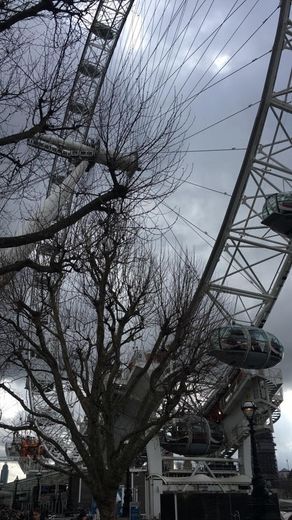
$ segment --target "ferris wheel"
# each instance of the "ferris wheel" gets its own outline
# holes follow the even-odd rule
[[[217,330],[211,340],[211,351],[214,356],[230,368],[224,379],[219,378],[216,388],[203,405],[203,415],[211,423],[222,424],[225,439],[217,453],[229,458],[239,449],[243,454],[243,459],[249,459],[246,453],[246,442],[249,432],[240,410],[240,403],[246,400],[254,400],[257,406],[257,428],[273,430],[273,424],[281,418],[279,406],[283,400],[281,371],[276,366],[282,359],[283,347],[277,337],[263,329],[290,271],[292,262],[291,245],[291,192],[292,188],[291,167],[291,99],[292,79],[291,0],[281,3],[276,35],[261,99],[240,171],[221,226],[192,302],[192,311],[198,310],[204,295],[208,296],[226,324]],[[196,441],[195,428],[190,429],[190,418],[186,417],[184,435],[193,441],[188,452],[185,444],[181,443],[181,450],[190,455],[201,454],[203,427]],[[168,441],[164,441],[169,451],[176,438],[169,433]],[[208,452],[208,436],[205,434],[204,449]]]
[[[248,371],[238,378],[238,366],[249,369],[263,369],[259,376],[261,380],[268,381],[265,387],[268,398],[262,409],[262,421],[270,420],[271,426],[278,416],[278,383],[271,389],[267,367],[273,366],[266,361],[274,359],[280,360],[282,355],[281,345],[272,337],[260,332],[267,319],[291,268],[290,215],[291,169],[288,164],[291,151],[291,137],[289,133],[291,122],[291,74],[287,74],[287,61],[283,72],[282,61],[291,59],[292,44],[290,15],[291,0],[282,2],[277,33],[261,102],[238,180],[231,198],[223,224],[193,300],[193,309],[200,303],[203,294],[207,293],[229,324],[213,351],[223,361],[229,361],[223,347],[238,334],[245,353],[239,362],[238,349],[229,349],[228,353],[231,360],[230,378],[218,388],[205,407],[205,417],[213,416],[219,405],[219,401],[226,400],[226,388],[231,381],[239,394],[244,395],[244,388],[253,391],[250,381],[251,375]],[[115,12],[120,24],[107,26],[105,22],[105,15],[99,10],[100,18],[95,18],[86,48],[81,59],[65,116],[66,122],[81,121],[80,130],[60,136],[59,140],[41,135],[30,144],[62,156],[54,161],[50,189],[59,183],[65,155],[72,153],[73,146],[64,143],[70,139],[86,143],[90,122],[108,63],[132,2],[128,2],[126,11]],[[228,430],[228,446],[231,452],[238,447],[246,434],[243,430],[235,432],[233,423]],[[37,414],[37,408],[43,405],[38,392],[31,386],[29,390]],[[65,450],[72,448],[71,438],[60,428]],[[90,52],[98,48],[103,48],[105,62],[99,55],[95,60]],[[228,305],[224,306],[218,296],[223,294],[228,297]],[[267,129],[267,120],[273,125],[272,135]],[[71,402],[77,413],[78,403]],[[85,144],[84,153],[90,153]],[[82,90],[81,98],[75,95]],[[47,380],[48,392],[52,391]],[[50,456],[56,457],[52,450]]]
[[[214,345],[214,355],[234,368],[230,370],[229,378],[220,385],[206,406],[207,414],[221,407],[221,413],[232,414],[232,404],[226,404],[232,393],[234,402],[241,396],[243,400],[250,396],[257,402],[259,410],[258,419],[259,424],[271,427],[280,417],[279,405],[282,400],[280,371],[270,369],[282,359],[282,347],[275,336],[268,341],[262,329],[288,276],[292,264],[291,245],[291,210],[290,206],[291,192],[291,71],[291,1],[282,2],[275,40],[261,100],[240,172],[223,222],[213,249],[199,284],[198,291],[194,298],[194,306],[202,293],[206,292],[229,326],[219,330]],[[238,418],[235,413],[235,419],[228,427],[230,454],[238,448],[244,437],[244,428],[238,428]],[[225,306],[218,298],[219,294],[224,295],[229,303]],[[250,370],[238,372],[236,368],[255,369],[252,376]],[[260,386],[262,393],[257,392]]]
[[[211,340],[211,349],[214,356],[230,368],[224,379],[220,378],[215,389],[203,406],[203,414],[210,424],[221,424],[225,436],[217,453],[225,457],[231,457],[238,449],[245,471],[250,459],[248,439],[249,431],[241,413],[240,404],[246,400],[255,401],[257,408],[256,423],[258,432],[273,431],[273,424],[281,418],[279,406],[283,400],[281,371],[276,367],[283,357],[283,347],[277,338],[263,329],[290,271],[292,262],[291,247],[291,103],[292,75],[291,1],[282,2],[274,44],[260,103],[241,168],[223,222],[193,299],[193,311],[198,308],[204,295],[208,296],[226,324],[217,330]],[[211,453],[204,429],[196,436],[195,427],[190,428],[190,418],[186,418],[178,447],[189,455],[200,454],[200,450]],[[174,424],[164,443],[169,451],[178,437],[176,430],[178,426]]]

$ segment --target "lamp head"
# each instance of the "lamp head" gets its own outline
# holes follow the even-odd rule
[[[247,401],[242,404],[241,409],[243,413],[248,420],[252,420],[257,409],[257,407],[253,401]]]

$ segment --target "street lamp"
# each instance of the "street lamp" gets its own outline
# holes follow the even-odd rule
[[[253,477],[252,478],[252,489],[253,517],[254,520],[265,520],[267,505],[269,501],[270,494],[267,489],[265,481],[261,473],[258,456],[255,437],[254,422],[254,418],[257,408],[254,402],[250,401],[247,401],[242,404],[241,408],[243,413],[247,419],[249,424],[251,446],[252,468]]]
[[[66,512],[68,515],[72,515],[73,511],[73,495],[72,491],[73,485],[73,477],[72,470],[69,474],[67,489],[67,497],[66,508]]]
[[[40,493],[41,489],[40,485],[42,473],[41,472],[37,472],[36,476],[37,478],[36,499],[35,500],[35,507],[39,507],[40,497]]]
[[[13,496],[12,509],[16,510],[18,505],[17,497],[18,483],[19,480],[17,475],[14,482],[14,491]]]
[[[126,483],[124,495],[124,499],[122,511],[123,517],[128,517],[129,519],[130,509],[130,504],[132,500],[132,496],[131,479],[130,467],[127,468],[126,477]]]

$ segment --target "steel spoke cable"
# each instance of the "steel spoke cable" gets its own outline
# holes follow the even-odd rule
[[[175,254],[179,259],[179,260],[183,262],[187,268],[192,268],[193,272],[194,272],[196,279],[199,279],[199,276],[194,266],[188,262],[187,261],[185,257],[186,251],[183,247],[181,243],[175,234],[172,229],[172,226],[168,221],[161,209],[160,207],[159,209],[160,213],[166,224],[168,229],[172,234],[179,248],[180,252],[178,251],[174,245],[169,239],[167,236],[167,232],[162,232],[161,234]],[[170,294],[168,287],[167,285],[166,288]]]
[[[201,229],[201,228],[185,217],[178,211],[171,207],[167,204],[164,201],[163,206],[164,206],[169,210],[173,212],[176,216],[184,221],[191,229],[197,233],[201,233],[209,238],[213,241],[215,242],[216,239],[210,235],[207,231]],[[202,237],[200,237],[201,239],[205,241],[208,246],[212,247],[212,246],[208,241],[208,240]]]
[[[152,52],[148,58],[148,60],[151,58],[153,53],[155,52],[158,47],[159,49],[159,38],[158,41],[155,47]],[[146,81],[148,81],[150,77],[150,74],[148,74],[146,78]],[[171,24],[169,22],[168,29],[168,33],[171,27]],[[153,96],[154,93],[153,90],[151,95]],[[155,60],[152,60],[153,63],[155,63]],[[161,63],[161,60],[158,62]],[[149,39],[150,41],[150,38]]]
[[[222,66],[218,72],[214,74],[212,78],[205,84],[203,88],[194,94],[190,95],[183,100],[178,106],[183,114],[198,96],[213,86],[217,85],[237,72],[242,70],[256,61],[262,58],[271,53],[271,50],[267,51],[256,58],[251,60],[247,64],[240,67],[235,71],[225,76],[212,84],[209,83],[216,77],[218,73],[222,71],[227,64],[231,62],[229,61],[234,58],[244,47],[249,42],[251,38],[255,36],[257,33],[264,25],[275,13],[277,11],[278,7],[270,13],[270,14],[257,28],[245,41],[237,50],[228,61]],[[193,134],[187,138],[192,137],[198,134]],[[254,105],[249,105],[249,107]],[[210,124],[210,129],[212,126]]]
[[[155,53],[159,47],[163,38],[165,38],[166,35],[169,31],[174,21],[178,15],[178,13],[182,10],[184,5],[185,5],[185,1],[182,1],[179,5],[175,12],[173,12],[173,16],[171,18],[170,23],[169,21],[167,28],[162,32],[164,33],[159,33],[157,41],[155,46],[151,53],[148,56],[147,64],[151,59],[152,61],[155,54]],[[144,65],[141,70],[141,74],[143,73],[145,66],[146,65]],[[204,2],[206,1],[208,0],[204,0]],[[155,69],[154,69],[152,73],[153,73]]]
[[[195,65],[184,80],[184,81],[177,94],[178,95],[183,92],[185,86],[189,83],[190,79],[200,63],[207,53],[208,50],[212,44],[215,40],[227,20],[228,20],[234,9],[238,0],[236,0],[232,7],[227,14],[225,19],[222,24],[219,25],[212,35],[212,36],[204,50],[204,51],[196,62]],[[217,56],[210,64],[194,86],[192,89],[193,91],[200,82],[206,73],[211,67],[217,58]],[[180,71],[178,71],[176,77],[173,81],[173,84],[169,87],[168,94],[169,95],[173,85],[177,78]],[[203,21],[201,26],[199,28],[200,31],[209,13],[208,11]],[[188,57],[188,52],[184,59],[187,60]],[[229,40],[228,39],[223,48],[226,46]],[[256,0],[259,1],[261,0]],[[220,54],[221,50],[219,53]]]
[[[187,138],[193,137],[193,136],[206,130],[234,116],[251,107],[256,105],[259,102],[248,105],[246,108],[234,113],[230,116],[229,116],[212,124],[197,132],[187,136]],[[274,14],[278,8],[278,7],[272,11],[269,16],[265,18],[265,19],[249,37],[240,47],[233,56],[234,57],[243,47],[262,27]],[[186,98],[180,105],[185,105],[182,111],[183,112],[190,106],[191,102],[201,94],[205,91],[202,89],[190,98]],[[253,63],[258,59],[259,59],[270,53],[272,51],[268,51],[262,55],[255,60],[251,60],[246,66]],[[214,86],[216,85],[228,77],[229,77],[233,74],[231,72],[229,75],[225,76],[216,82],[215,81]],[[204,88],[210,88],[214,85],[208,85],[208,87],[205,86]],[[241,70],[246,67],[243,66],[237,70]],[[221,71],[227,63],[220,69]]]
[[[194,10],[190,17],[188,22],[184,27],[179,35],[180,38],[183,33],[183,38],[181,38],[180,44],[177,51],[175,56],[172,59],[172,65],[167,76],[160,69],[160,63],[156,67],[156,77],[159,72],[161,84],[155,84],[155,92],[160,91],[160,96],[162,96],[163,90],[168,83],[173,74],[171,69],[175,66],[176,62],[176,58],[185,38],[187,34],[187,30],[190,26],[191,22],[193,22],[197,14],[201,8],[205,3],[205,1],[201,3],[201,4],[197,10],[197,2]],[[213,5],[215,0],[212,0],[203,18],[203,19],[199,25],[194,37],[190,44],[182,62],[180,60],[180,67],[174,71],[175,75],[172,80],[172,82],[167,93],[163,97],[167,98],[172,89],[175,84],[179,74],[187,60],[188,55],[197,38],[204,23]],[[168,53],[169,55],[169,61],[170,59],[170,54],[172,51],[172,47],[169,47]],[[156,112],[157,108],[158,107],[154,106],[152,112],[152,114]],[[163,55],[161,62],[165,57]],[[164,80],[165,76],[168,79]],[[157,106],[158,99],[156,104]]]
[[[260,59],[271,53],[271,49],[263,54],[253,59],[239,68],[227,75],[221,78],[213,84],[208,86],[205,90],[207,90],[218,84],[222,82],[243,69],[251,65]],[[225,118],[221,119],[213,124],[198,131],[198,133],[204,132],[206,130],[234,116],[235,116],[259,103],[259,101],[254,103],[247,106],[241,110],[233,113]],[[206,149],[190,150],[190,152],[202,152],[207,151],[205,152],[222,151],[239,151],[246,150],[246,148],[231,147],[233,148],[210,149]],[[198,134],[196,134],[187,135],[187,138],[193,137],[193,136]],[[176,153],[172,150],[168,150],[167,153]],[[185,153],[189,153],[189,150],[181,150]],[[163,116],[167,116],[168,111],[162,114]],[[200,92],[202,93],[205,91],[203,90]],[[143,132],[143,130],[140,131]]]
[[[134,60],[131,55],[132,54],[131,45],[131,39],[133,35],[132,30],[134,31],[134,27],[127,27],[131,21],[131,19],[127,21],[126,30],[127,28],[127,35],[125,41],[121,41],[121,43],[118,48],[118,52],[114,58],[110,71],[112,77],[118,77],[121,64],[125,61],[131,59],[134,64]],[[135,7],[133,10],[135,16],[141,20],[141,30],[143,35],[149,32],[152,37],[154,31],[153,26],[156,19],[153,15],[153,11],[156,12],[159,5],[159,0],[153,1],[149,2],[140,2],[140,10],[135,15]],[[137,65],[136,63],[136,68],[140,69],[141,63],[139,59]],[[148,16],[148,22],[147,27],[144,29],[145,21]],[[145,52],[149,46],[149,40],[145,47],[143,52]],[[133,73],[135,73],[137,69],[133,69]],[[151,13],[149,17],[147,13]],[[145,10],[146,5],[147,9]]]
[[[162,77],[164,78],[167,75],[170,62],[175,60],[179,53],[183,42],[182,38],[179,45],[175,45],[180,37],[181,33],[179,33],[180,27],[183,22],[183,17],[185,13],[187,2],[185,2],[184,6],[180,13],[179,19],[176,25],[175,31],[173,33],[171,37],[171,41],[168,43],[166,36],[160,51],[160,64],[164,63],[162,71],[158,66],[154,75],[152,71],[151,77],[152,83],[160,88],[159,83]],[[166,53],[169,57],[165,60],[165,48],[168,44],[169,49],[176,49],[176,52],[174,56],[168,51]],[[186,27],[182,31],[186,36]],[[189,27],[190,24],[190,20],[186,26]],[[160,79],[156,79],[159,73]],[[170,31],[170,26],[168,31],[167,36]],[[192,20],[192,14],[190,18]],[[154,106],[152,110],[155,110]],[[154,59],[153,62],[154,65]]]
[[[247,67],[253,64],[257,61],[263,58],[269,54],[271,54],[271,50],[270,50],[268,51],[267,51],[261,55],[253,59],[246,64],[233,71],[229,74],[221,78],[213,84],[209,85],[205,90],[200,91],[197,96],[197,98],[200,94],[222,82]],[[213,124],[203,129],[198,131],[198,133],[214,126],[224,121],[230,117],[232,117],[254,106],[260,102],[258,101],[254,103],[249,105],[243,109],[239,111],[235,112],[226,118],[221,119]],[[190,134],[192,135],[187,135],[188,138],[192,137],[198,134]],[[166,116],[168,112],[166,112],[162,115]],[[242,151],[246,148],[241,148]],[[219,152],[222,149],[218,149]],[[235,149],[239,150],[238,148]],[[205,150],[208,151],[210,150]]]
[[[217,85],[223,81],[231,77],[238,72],[239,72],[263,58],[270,54],[271,54],[272,50],[267,50],[269,51],[266,51],[260,55],[254,58],[248,62],[221,78],[215,82],[211,84],[208,84],[205,86],[203,88],[199,93],[198,95],[202,94],[203,93],[213,87]],[[222,69],[221,67],[220,72]]]
[[[233,71],[233,72],[229,74],[229,75],[225,77],[220,79],[218,82],[219,82],[223,81],[226,77],[230,77],[231,75],[235,73],[235,71]],[[207,86],[209,87],[204,87],[207,88],[211,88],[212,85]],[[251,60],[250,64],[251,63],[252,63],[256,60]],[[205,131],[205,129],[201,129],[203,130],[200,130],[200,132],[203,131]],[[220,122],[216,122],[217,125]],[[243,65],[243,67],[238,70],[240,70],[244,67]],[[260,57],[256,58],[256,59],[260,59],[258,58]],[[245,66],[247,66],[246,64]],[[217,85],[217,82],[216,83]]]
[[[196,88],[205,76],[207,74],[218,58],[232,40],[239,30],[243,25],[252,12],[259,3],[262,0],[256,0],[256,1],[252,6],[243,19],[239,23],[231,35],[228,39],[220,49],[209,65],[194,86],[194,88]],[[221,70],[221,69],[217,72],[218,74]]]
[[[146,115],[150,121],[154,112],[156,114],[157,98],[155,103],[155,97],[160,89],[160,83],[164,77],[169,77],[169,73],[167,69],[172,66],[170,60],[174,61],[175,58],[172,57],[173,49],[177,49],[175,54],[178,55],[181,46],[183,42],[183,38],[182,37],[179,46],[175,46],[177,32],[180,28],[181,23],[174,18],[168,25],[167,31],[164,36],[164,43],[160,52],[160,58],[156,66],[156,60],[152,59],[152,71],[150,75],[149,72],[143,80],[144,85],[149,90],[151,98],[154,98],[154,103],[149,104],[149,109]],[[172,44],[167,42],[167,37],[170,32],[174,23],[178,23],[174,35],[172,38]],[[186,36],[187,29],[190,25],[191,19],[195,16],[192,14],[187,24],[181,32],[180,35]],[[168,43],[168,50],[163,56],[164,46]],[[152,52],[156,51],[157,46],[160,47],[159,40]],[[161,65],[164,60],[164,68],[161,73]],[[158,72],[160,77],[157,81]],[[181,14],[180,20],[182,18],[183,12]],[[147,86],[148,81],[151,83]],[[153,85],[152,89],[150,85]],[[167,59],[165,60],[166,55]]]
[[[199,92],[201,92],[205,91],[210,84],[218,75],[230,62],[245,46],[257,33],[264,25],[275,13],[278,8],[274,9],[271,13],[251,35],[245,41],[230,57],[224,64],[213,76],[204,86],[202,90]],[[271,52],[271,50],[267,51],[262,55],[259,57],[262,57]]]
[[[182,112],[188,109],[195,99],[204,92],[206,88],[210,83],[217,75],[221,71],[225,68],[230,61],[234,59],[234,58],[249,42],[262,28],[267,22],[275,13],[278,9],[278,7],[272,11],[269,16],[265,18],[265,19],[249,37],[245,41],[236,51],[226,63],[222,66],[218,72],[213,75],[213,78],[209,80],[201,90],[185,99],[181,104],[183,107]],[[264,55],[268,53],[272,51],[267,51]],[[215,84],[216,86],[221,80],[217,82]],[[253,63],[253,61],[250,62]]]
[[[163,85],[169,82],[169,79],[177,73],[179,73],[183,68],[183,67],[193,56],[204,44],[208,42],[211,37],[211,40],[213,36],[218,34],[218,32],[224,25],[237,11],[245,2],[247,0],[244,0],[234,11],[230,10],[223,21],[219,24],[216,27],[194,50],[189,54],[189,50],[186,55],[186,56],[183,61],[180,62],[180,64],[164,82]],[[172,86],[173,86],[178,76],[179,75],[176,75],[174,81],[173,79]],[[232,8],[235,6],[238,0],[236,0]],[[190,51],[192,43],[190,44],[189,49]],[[206,54],[204,50],[203,55]]]
[[[183,3],[181,5],[183,6],[187,4]],[[169,22],[168,26],[170,27],[171,25]],[[177,9],[176,8],[175,14],[177,13]],[[160,47],[156,45],[156,48],[158,48]],[[149,38],[149,41],[151,41],[151,38]],[[132,71],[131,75],[132,77],[133,73]],[[154,52],[153,49],[152,52]],[[171,17],[174,18],[176,17]],[[173,21],[172,19],[171,22]],[[149,63],[149,58],[148,61]],[[131,70],[133,71],[133,69]],[[162,20],[162,17],[161,18]],[[150,94],[151,96],[151,93]]]
[[[215,242],[216,239],[209,234],[208,232],[203,230],[188,219],[165,203],[163,204],[166,208],[174,213],[179,219],[183,220],[190,229],[196,233],[199,238],[203,241],[212,249],[213,245],[205,238],[206,235]],[[236,272],[247,282],[251,283],[251,279],[245,272],[242,268],[241,264],[235,259],[235,250],[233,253],[227,252],[229,255],[235,262],[239,268]],[[222,254],[222,260],[224,260],[229,267],[230,270],[231,264],[230,260],[226,256]],[[225,273],[225,278],[229,275]],[[253,265],[257,265],[256,261]],[[234,274],[232,271],[230,275]],[[201,234],[205,235],[205,236],[201,236]],[[181,245],[182,249],[183,251],[183,247]],[[174,233],[173,231],[172,229],[172,233]]]
[[[188,0],[182,0],[178,7],[173,4],[172,13],[170,19],[166,28],[164,30],[162,27],[162,23],[164,20],[166,9],[164,8],[161,15],[158,18],[152,14],[149,21],[148,28],[150,23],[152,27],[150,34],[147,39],[147,43],[143,50],[143,54],[145,54],[147,49],[148,51],[146,60],[142,60],[140,57],[137,61],[137,65],[139,73],[136,77],[136,82],[140,76],[143,77],[142,75],[145,70],[147,71],[147,76],[149,76],[149,72],[147,68],[150,63],[153,68],[154,58],[158,49],[160,49],[160,44],[181,11],[187,3]],[[157,8],[162,5],[157,0],[154,11],[156,12],[160,9]],[[152,48],[153,38],[156,37],[156,43],[154,48]],[[164,7],[168,4],[165,2]],[[150,9],[151,2],[149,5],[149,11]],[[156,23],[154,26],[154,20]]]
[[[228,148],[212,148],[193,149],[171,150],[164,153],[176,153],[179,151],[182,153],[192,153],[221,152],[240,151],[245,151],[247,147],[232,147]]]
[[[209,191],[226,196],[231,197],[231,194],[224,192],[220,190],[202,185],[186,179],[187,180],[182,180],[182,184],[188,184],[205,190]],[[174,180],[180,180],[174,177],[173,176]]]
[[[196,40],[198,32],[195,35],[195,36],[189,46],[188,52],[187,52],[185,57],[184,57],[183,61],[181,61],[179,66],[172,72],[171,76],[166,79],[163,84],[163,85],[169,81],[170,77],[171,77],[182,69],[185,64],[204,44],[208,42],[208,41],[214,34],[216,35],[218,31],[237,10],[239,7],[237,9],[230,14],[230,10],[229,13],[229,17],[227,14],[225,19],[213,30],[211,34],[210,34],[193,50],[191,54],[189,54],[190,49],[191,49],[193,44]],[[237,5],[236,4],[238,0],[236,0],[234,5]],[[246,1],[248,0],[244,0],[241,5]],[[204,20],[205,22],[205,17]]]
[[[163,78],[166,73],[170,59],[169,51],[166,51],[166,54],[164,54],[166,45],[168,45],[169,49],[174,49],[179,37],[178,32],[183,21],[183,18],[188,2],[185,2],[182,9],[181,9],[178,21],[176,19],[172,14],[170,17],[170,21],[175,21],[176,25],[175,30],[171,32],[171,40],[172,41],[168,42],[167,37],[173,24],[169,23],[167,30],[167,32],[164,36],[163,40],[163,44],[161,45],[159,50],[160,54],[160,64],[164,62],[164,67],[161,72]],[[152,83],[157,86],[157,80],[158,66],[155,75],[153,69],[151,74],[146,76],[147,78],[151,78]],[[176,47],[176,55],[179,53],[181,44]],[[168,59],[164,60],[164,56],[168,54]],[[155,60],[151,60],[153,64],[155,64]]]
[[[222,82],[244,69],[253,64],[257,61],[261,59],[270,54],[271,54],[271,50],[270,50],[251,60],[237,69],[229,73],[228,75],[224,76],[212,84],[208,86],[203,90],[203,89],[198,93],[197,97],[201,94]],[[259,102],[255,102],[254,104],[249,105],[244,109],[242,110],[245,110],[257,104]],[[232,115],[236,115],[242,111],[238,111],[240,112],[236,112]],[[219,120],[219,122],[214,123],[217,124],[220,122],[226,120],[224,119],[223,120]],[[192,134],[187,138],[191,137],[197,134]],[[162,115],[167,115],[168,112],[166,112]],[[212,126],[211,124],[210,129]],[[206,129],[209,128],[208,126]]]
[[[250,104],[239,110],[230,114],[223,118],[216,121],[215,122],[208,125],[187,136],[188,140],[189,139],[206,131],[240,114],[245,111],[250,109],[254,107],[260,103],[260,100]]]

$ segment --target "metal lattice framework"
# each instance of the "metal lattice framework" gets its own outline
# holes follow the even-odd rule
[[[287,237],[277,234],[262,224],[262,209],[267,196],[273,193],[292,191],[292,171],[291,167],[292,151],[291,131],[292,127],[292,43],[291,0],[282,0],[277,30],[261,101],[241,169],[223,223],[194,298],[194,307],[198,306],[203,294],[208,294],[227,322],[263,327],[270,313],[290,270],[292,262],[292,243]],[[216,403],[222,406],[223,413],[228,413],[223,399],[229,399],[229,406],[237,401],[236,407],[244,393],[262,387],[262,394],[258,399],[259,413],[258,423],[273,427],[273,423],[280,418],[279,405],[282,400],[282,390],[278,372],[275,381],[271,370],[239,372],[235,369],[230,369],[229,377],[224,381],[218,382],[218,387],[205,406],[206,414]],[[236,425],[231,433],[229,440],[229,455],[233,453],[248,433],[246,428]]]
[[[282,2],[277,32],[262,97],[239,176],[219,234],[203,275],[194,302],[199,302],[201,292],[207,292],[227,320],[251,324],[262,327],[272,309],[290,269],[292,261],[290,240],[283,236],[276,234],[261,224],[261,212],[266,197],[275,192],[291,191],[292,187],[291,153],[292,149],[291,137],[292,109],[291,99],[292,85],[291,77],[292,37],[291,22],[289,18],[291,6],[291,0]],[[218,293],[226,295],[227,305],[223,307],[217,300]]]
[[[68,138],[76,143],[85,143],[87,139],[95,109],[108,67],[123,28],[133,4],[135,0],[99,0],[95,15],[89,28],[88,35],[80,60],[69,98],[63,122],[60,136],[63,140]],[[56,155],[54,161],[48,191],[49,195],[53,184],[59,185],[64,179],[68,170],[68,165],[63,158]],[[44,148],[41,134],[29,143],[36,147]]]
[[[57,211],[56,216],[62,211],[68,212],[70,207],[71,192],[79,178],[85,173],[90,160],[98,163],[107,164],[106,157],[98,148],[85,146],[98,99],[110,61],[127,17],[135,0],[100,0],[94,17],[90,26],[86,43],[82,53],[68,102],[64,118],[60,137],[45,135],[40,135],[30,140],[29,144],[54,155],[54,159],[47,194],[47,202],[48,210],[42,213],[52,216],[52,211]],[[58,438],[58,444],[72,460],[79,456],[75,452],[70,433],[59,411],[58,400],[54,392],[53,378],[48,374],[45,364],[31,350],[30,357],[30,365],[36,376],[40,389],[28,379],[28,388],[30,405],[33,412],[32,422],[42,431],[42,438],[48,454],[52,460],[59,461],[59,451],[55,449],[51,439]],[[78,421],[78,403],[70,394],[70,389],[65,388],[66,382],[63,387],[67,402],[73,417]],[[36,274],[30,298],[35,303],[42,300],[42,286]],[[42,257],[52,254],[50,250],[44,251],[45,245],[39,245],[37,254]],[[52,345],[52,353],[58,357],[58,349],[50,337]],[[46,403],[41,390],[47,387],[46,391],[50,404]],[[70,166],[70,159],[74,159],[79,164],[75,169]],[[64,179],[66,184],[70,184],[62,196]],[[20,461],[22,468],[26,471],[26,461]],[[118,163],[121,168],[127,167],[122,160]],[[135,159],[128,157],[127,164]],[[65,204],[61,202],[63,195]]]

